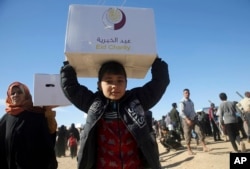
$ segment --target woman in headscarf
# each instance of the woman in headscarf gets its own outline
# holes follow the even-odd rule
[[[0,121],[0,168],[3,169],[57,169],[57,163],[54,148],[54,142],[53,135],[56,130],[56,122],[53,116],[49,115],[51,111],[50,107],[33,107],[32,97],[29,90],[27,86],[19,82],[15,82],[9,85],[7,92],[6,105],[6,114],[4,114]]]

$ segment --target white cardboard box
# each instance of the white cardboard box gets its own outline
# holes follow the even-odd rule
[[[37,106],[47,106],[51,105],[64,106],[71,105],[71,103],[66,97],[63,92],[61,88],[60,79],[60,75],[58,74],[35,74],[34,77],[34,105]]]
[[[156,39],[155,30],[154,13],[152,9],[148,8],[115,7],[103,6],[73,5],[69,5],[69,9],[64,50],[66,58],[76,70],[78,77],[97,77],[98,71],[102,63],[109,60],[115,60],[120,62],[124,65],[127,72],[127,76],[130,78],[144,78],[156,57],[157,52],[156,49]]]

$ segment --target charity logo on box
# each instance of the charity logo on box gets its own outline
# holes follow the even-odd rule
[[[105,26],[105,28],[114,30],[118,30],[122,28],[125,25],[126,21],[126,16],[125,14],[121,9],[117,8],[109,8],[109,9],[105,11],[102,18],[103,20],[103,22]]]

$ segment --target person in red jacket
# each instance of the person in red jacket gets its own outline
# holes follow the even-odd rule
[[[70,154],[71,158],[73,158],[77,156],[77,144],[78,146],[77,138],[73,135],[75,134],[71,133],[69,135],[68,142],[68,146],[70,150]]]

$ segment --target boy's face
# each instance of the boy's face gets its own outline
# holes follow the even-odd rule
[[[106,98],[113,100],[119,100],[125,93],[126,88],[127,84],[127,81],[124,75],[117,75],[113,74],[105,73],[102,78],[100,83],[99,81],[98,86],[100,90],[101,90]]]

